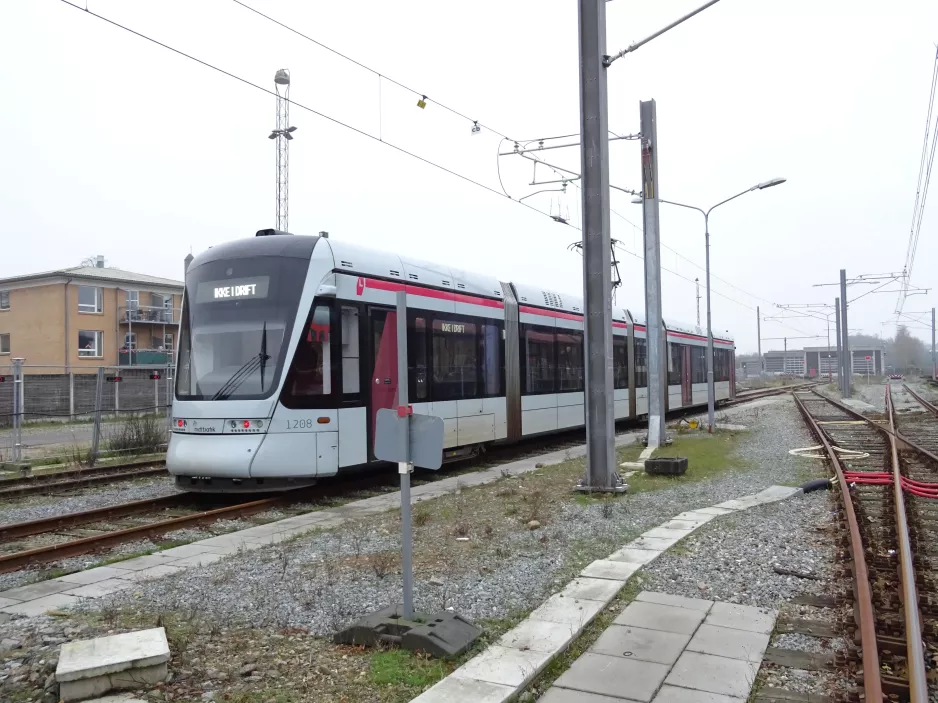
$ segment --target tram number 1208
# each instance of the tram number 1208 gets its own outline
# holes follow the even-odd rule
[[[290,419],[286,420],[287,426],[287,430],[308,429],[312,429],[314,425],[314,420],[311,418],[307,418],[303,419]]]

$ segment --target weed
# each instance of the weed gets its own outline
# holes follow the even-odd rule
[[[487,538],[491,538],[493,536],[494,530],[494,529],[492,525],[487,523],[484,528],[484,534]]]
[[[396,556],[394,552],[387,551],[373,553],[369,558],[369,562],[378,579],[383,579],[391,570],[394,564]]]
[[[454,535],[458,537],[467,537],[469,534],[470,528],[468,524],[464,522],[460,522],[455,525],[454,531]]]
[[[371,656],[370,671],[372,682],[378,685],[395,686],[402,685],[412,689],[417,693],[445,676],[449,670],[444,661],[429,658],[425,655],[414,654],[403,649],[391,649],[376,652]]]
[[[527,507],[527,516],[524,522],[529,522],[533,520],[541,521],[546,503],[546,495],[541,489],[535,489],[526,497]]]
[[[614,508],[614,504],[611,500],[607,499],[602,501],[601,506],[601,517],[608,519],[613,516]]]
[[[146,414],[130,413],[126,420],[115,429],[111,430],[106,442],[108,450],[134,456],[158,452],[165,444],[165,425],[154,415]]]
[[[350,522],[346,529],[356,559],[360,558],[365,544],[369,535],[369,528],[364,522],[360,520]]]
[[[506,467],[502,467],[500,470],[500,474],[503,479],[508,479],[511,475],[510,470]]]
[[[519,507],[515,504],[509,504],[505,510],[505,515],[510,517],[519,514]]]
[[[413,511],[413,522],[414,526],[419,527],[426,525],[430,522],[431,516],[429,509],[418,507]]]

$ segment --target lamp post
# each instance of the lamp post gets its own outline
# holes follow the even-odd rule
[[[786,178],[774,178],[755,185],[714,205],[707,209],[663,199],[659,199],[660,202],[698,211],[703,215],[705,224],[705,236],[706,258],[705,266],[706,282],[706,305],[708,345],[707,350],[708,417],[708,432],[712,433],[715,422],[715,394],[713,364],[713,339],[711,317],[710,273],[710,250],[709,215],[716,208],[741,196],[753,191],[760,190],[781,184],[785,182]],[[642,203],[641,199],[632,199],[633,203]]]

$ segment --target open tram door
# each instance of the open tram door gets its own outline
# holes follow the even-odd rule
[[[366,363],[371,370],[369,377],[370,389],[367,397],[368,407],[368,460],[374,460],[374,437],[377,411],[386,408],[392,409],[397,407],[398,391],[398,375],[397,314],[395,310],[390,308],[368,307],[368,331],[369,339],[367,348],[370,356]]]
[[[683,358],[683,362],[682,366],[683,372],[681,378],[682,402],[682,406],[687,406],[691,405],[693,401],[691,367],[691,347],[687,345],[682,346]]]

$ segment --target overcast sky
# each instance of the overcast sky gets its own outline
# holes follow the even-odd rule
[[[885,3],[856,0],[725,0],[609,68],[610,128],[620,133],[638,132],[639,100],[657,100],[660,192],[667,199],[708,206],[770,177],[785,176],[787,184],[744,196],[711,215],[713,290],[713,329],[734,332],[741,352],[756,350],[756,304],[773,316],[772,303],[832,302],[837,290],[811,284],[836,282],[841,267],[850,275],[901,271],[906,254],[938,26],[938,3],[928,0]],[[6,0],[0,30],[0,215],[4,234],[0,277],[76,265],[85,257],[103,253],[110,266],[181,279],[183,256],[274,224],[274,145],[266,138],[275,121],[274,98],[55,0]],[[431,98],[426,110],[416,108],[416,95],[382,81],[370,73],[226,0],[87,0],[89,9],[267,88],[279,67],[292,70],[292,100],[428,158],[499,191],[497,134],[471,135],[470,124],[434,104],[434,99],[518,140],[578,131],[577,3],[572,0],[476,0],[457,4],[428,0],[333,2],[245,0],[274,17]],[[290,121],[298,128],[290,152],[290,230],[303,235],[327,229],[334,238],[581,295],[582,258],[566,249],[581,233],[497,195],[451,176],[293,105]],[[694,277],[703,278],[703,222],[699,214],[661,205],[662,256],[663,278],[665,317],[692,323],[696,319]],[[609,53],[625,47],[699,5],[702,0],[614,1],[607,3]],[[912,279],[915,286],[938,288],[938,194],[930,195]],[[850,328],[892,336],[896,294],[874,294],[851,305]],[[825,322],[804,319],[762,322],[763,349],[780,348],[785,334],[790,348],[827,342],[798,336],[827,334]],[[641,215],[627,195],[613,192],[612,234],[634,253],[641,250]],[[611,144],[611,182],[624,188],[639,187],[639,145],[625,141]],[[643,262],[622,252],[619,306],[643,310]],[[530,163],[508,156],[500,161],[503,186],[515,199],[532,191]],[[542,194],[524,201],[579,222],[579,190]],[[579,152],[571,149],[545,152],[554,163],[579,171]],[[907,299],[907,312],[928,311],[938,298],[936,290]],[[855,286],[851,298],[872,288]]]

